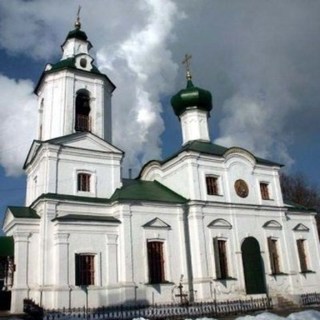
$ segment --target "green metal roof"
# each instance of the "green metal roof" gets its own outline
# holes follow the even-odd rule
[[[179,116],[189,107],[195,107],[209,112],[212,108],[212,97],[210,92],[208,91],[194,86],[191,80],[192,79],[188,79],[186,88],[181,90],[175,95],[172,97],[171,102],[173,108],[176,115]]]
[[[110,199],[106,198],[88,197],[72,195],[49,193],[43,194],[33,202],[43,199],[67,200],[71,201],[92,203],[109,204],[115,201],[150,201],[172,203],[185,203],[186,199],[163,185],[156,181],[145,181],[129,179],[124,179],[122,187],[117,189],[111,197]]]
[[[76,67],[75,62],[75,57],[71,57],[73,58],[68,58],[60,61],[54,64],[51,64],[51,69],[43,72],[41,75],[39,80],[34,90],[34,93],[37,94],[38,90],[39,87],[42,82],[42,81],[46,74],[48,74],[60,71],[69,69],[70,70],[78,70],[76,71],[92,74],[99,75],[103,77],[110,83],[113,88],[112,91],[116,88],[115,84],[104,74],[99,71],[97,67],[93,64],[92,63],[92,68],[90,71],[79,69]]]
[[[66,38],[66,40],[68,39],[75,38],[83,41],[87,41],[88,37],[87,37],[86,33],[78,28],[75,28],[75,29],[69,32]]]
[[[79,221],[98,222],[106,222],[117,223],[121,223],[121,221],[111,216],[102,216],[88,215],[70,214],[68,215],[55,217],[52,221]]]
[[[35,210],[28,207],[9,206],[8,208],[11,212],[15,218],[23,218],[36,219],[40,219],[40,218],[39,214],[38,216]]]
[[[147,181],[135,180],[123,179],[123,186],[115,191],[110,200],[113,201],[129,200],[130,201],[150,201],[172,203],[185,203],[186,199],[163,185],[156,181]]]
[[[46,199],[63,200],[75,201],[80,202],[99,203],[103,203],[105,204],[110,203],[110,200],[107,198],[105,198],[90,197],[71,195],[63,194],[49,193],[45,193],[47,194],[43,194],[34,201],[35,202],[42,199]]]
[[[296,203],[292,201],[285,199],[284,200],[284,204],[288,206],[288,211],[295,211],[312,212],[316,212],[316,209],[307,207]]]
[[[0,237],[0,257],[3,257],[14,256],[14,241],[13,237],[9,237],[3,236],[4,237]]]
[[[189,142],[183,146],[180,150],[171,156],[164,160],[160,162],[162,164],[174,158],[179,154],[184,151],[193,151],[205,154],[214,155],[214,156],[223,157],[225,153],[230,149],[219,145],[208,142],[198,140],[194,140],[194,141]],[[278,166],[282,166],[281,164],[253,156],[258,164],[266,165],[271,166],[275,165]]]
[[[73,58],[68,58],[60,61],[56,63],[51,65],[51,69],[45,72],[47,73],[51,73],[59,70],[66,69],[75,69],[80,70],[76,67],[75,62],[75,57],[71,57]],[[82,70],[80,71],[83,71],[101,75],[100,71],[98,69],[95,65],[92,64],[92,68],[90,71]]]

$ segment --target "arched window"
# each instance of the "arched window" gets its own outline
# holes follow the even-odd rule
[[[90,112],[90,99],[89,92],[86,90],[80,90],[77,92],[76,101],[76,111],[75,126],[75,130],[78,131],[91,131],[91,126],[89,114]]]

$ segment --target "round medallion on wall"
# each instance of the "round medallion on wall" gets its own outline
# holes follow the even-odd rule
[[[243,198],[247,197],[249,193],[249,189],[247,184],[244,180],[240,179],[239,179],[235,181],[234,187],[236,192],[238,196]]]

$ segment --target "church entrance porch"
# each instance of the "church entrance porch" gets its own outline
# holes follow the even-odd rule
[[[243,265],[245,284],[247,294],[259,294],[266,293],[265,275],[264,270],[264,266],[260,251],[260,247],[258,241],[253,237],[248,237],[243,241],[241,248]]]

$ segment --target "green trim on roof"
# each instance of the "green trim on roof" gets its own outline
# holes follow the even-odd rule
[[[105,198],[89,197],[72,195],[62,194],[51,193],[47,193],[39,196],[31,205],[31,206],[36,202],[42,199],[64,200],[66,200],[80,202],[99,203],[106,204],[110,203],[110,200],[107,198]]]
[[[175,203],[179,204],[184,203],[187,201],[186,199],[163,185],[156,181],[147,181],[135,180],[123,179],[123,186],[115,191],[110,200],[113,201],[121,201],[125,200],[136,201],[149,201],[171,203]]]
[[[185,145],[177,152],[163,161],[160,161],[161,164],[163,164],[174,158],[178,155],[184,151],[193,151],[205,154],[214,155],[214,156],[223,157],[226,152],[230,149],[219,145],[208,142],[198,140],[194,140],[194,141],[189,142]],[[271,166],[283,166],[281,164],[253,156],[258,164],[266,165]]]
[[[305,206],[301,205],[289,200],[284,200],[284,203],[287,207],[288,211],[294,211],[311,212],[316,212],[316,209],[312,208],[309,208]]]
[[[21,218],[36,219],[40,219],[40,218],[39,214],[38,216],[35,210],[28,207],[9,206],[8,208],[15,218]]]
[[[97,222],[106,222],[117,223],[121,223],[121,221],[112,216],[103,216],[85,215],[70,214],[68,215],[55,217],[52,221],[78,221]]]
[[[0,237],[0,257],[6,257],[10,256],[10,257],[14,256],[14,240],[12,236],[10,237],[2,236],[4,237]]]
[[[79,69],[76,67],[75,62],[75,57],[71,57],[73,58],[68,58],[60,61],[56,63],[51,65],[51,69],[45,72],[47,73],[51,73],[59,70],[68,69],[66,68],[80,70],[86,72],[97,74],[101,75],[101,73],[98,69],[94,64],[92,64],[92,68],[90,71]]]
[[[87,37],[86,33],[78,28],[75,29],[69,32],[66,38],[66,40],[68,39],[75,38],[80,40],[87,41],[88,37]]]
[[[115,84],[104,74],[99,71],[97,67],[93,64],[92,65],[93,69],[89,71],[81,69],[76,68],[75,63],[75,58],[68,58],[51,65],[52,69],[45,71],[43,71],[38,82],[36,86],[35,85],[34,93],[37,94],[38,90],[39,87],[42,82],[42,81],[46,74],[48,74],[60,71],[69,69],[70,70],[78,70],[76,71],[92,74],[99,75],[103,77],[111,84],[113,88],[112,90],[113,92],[116,88]]]

